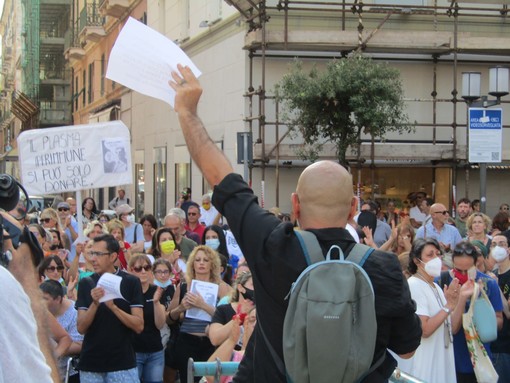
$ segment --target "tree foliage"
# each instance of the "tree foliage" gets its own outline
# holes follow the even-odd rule
[[[335,144],[338,161],[346,166],[346,152],[349,146],[358,145],[362,133],[369,134],[376,138],[384,139],[385,132],[396,131],[401,133],[411,132],[413,128],[404,110],[403,91],[399,71],[384,64],[376,63],[369,58],[354,55],[347,58],[330,62],[324,71],[320,71],[314,66],[307,74],[303,69],[301,62],[295,61],[290,70],[275,87],[276,100],[282,105],[282,116],[290,128],[302,134],[305,143],[301,155],[313,161],[317,159],[325,141],[330,141]]]

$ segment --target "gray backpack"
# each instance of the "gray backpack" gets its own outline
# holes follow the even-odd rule
[[[289,296],[289,303],[284,322],[283,337],[283,350],[287,380],[294,383],[323,382],[355,382],[360,381],[379,366],[384,359],[384,355],[371,367],[374,356],[377,328],[373,288],[370,279],[362,267],[374,249],[364,245],[356,244],[345,260],[342,250],[336,244],[330,248],[325,259],[320,246],[314,234],[306,231],[295,231],[301,244],[308,266],[293,284]],[[339,260],[331,260],[331,253],[339,252]]]

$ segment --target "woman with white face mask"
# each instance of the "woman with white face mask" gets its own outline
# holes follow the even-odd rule
[[[434,239],[416,239],[413,244],[409,256],[409,264],[408,269],[412,276],[408,279],[411,295],[417,306],[416,313],[420,317],[422,325],[422,336],[421,343],[413,357],[407,360],[398,359],[400,369],[423,381],[432,383],[451,382],[456,382],[454,363],[453,335],[450,316],[455,313],[457,305],[460,289],[459,281],[455,278],[452,283],[443,290],[434,282],[435,278],[440,276],[442,265],[442,252],[439,243]]]
[[[131,250],[133,253],[144,252],[144,242],[145,240],[142,225],[136,222],[133,208],[126,204],[122,204],[124,205],[117,206],[115,210],[118,217],[124,226],[125,236],[125,241],[131,244]]]

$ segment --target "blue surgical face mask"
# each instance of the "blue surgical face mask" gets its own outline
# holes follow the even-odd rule
[[[165,289],[172,284],[172,282],[169,278],[169,280],[165,282],[161,282],[155,279],[154,281],[154,285],[155,285],[164,289]]]
[[[220,242],[218,238],[214,238],[210,239],[206,239],[206,246],[207,246],[213,249],[213,250],[217,250],[219,248]]]

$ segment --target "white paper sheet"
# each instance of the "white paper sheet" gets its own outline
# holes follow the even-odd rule
[[[97,287],[102,287],[105,291],[105,295],[98,301],[104,302],[115,299],[123,299],[125,300],[121,293],[120,287],[122,279],[121,277],[110,273],[104,273],[100,278],[97,283]]]
[[[177,71],[177,63],[190,67],[197,78],[202,74],[191,60],[174,42],[142,23],[130,17],[124,26],[118,37],[110,54],[106,77],[142,94],[157,98],[174,106],[175,93],[168,83],[171,78],[171,71]]]
[[[194,294],[200,294],[204,300],[207,304],[214,307],[216,306],[219,286],[214,283],[200,281],[196,280],[192,280],[190,292]],[[186,317],[208,321],[211,321],[212,317],[208,313],[203,310],[196,308],[191,308],[186,311]]]

